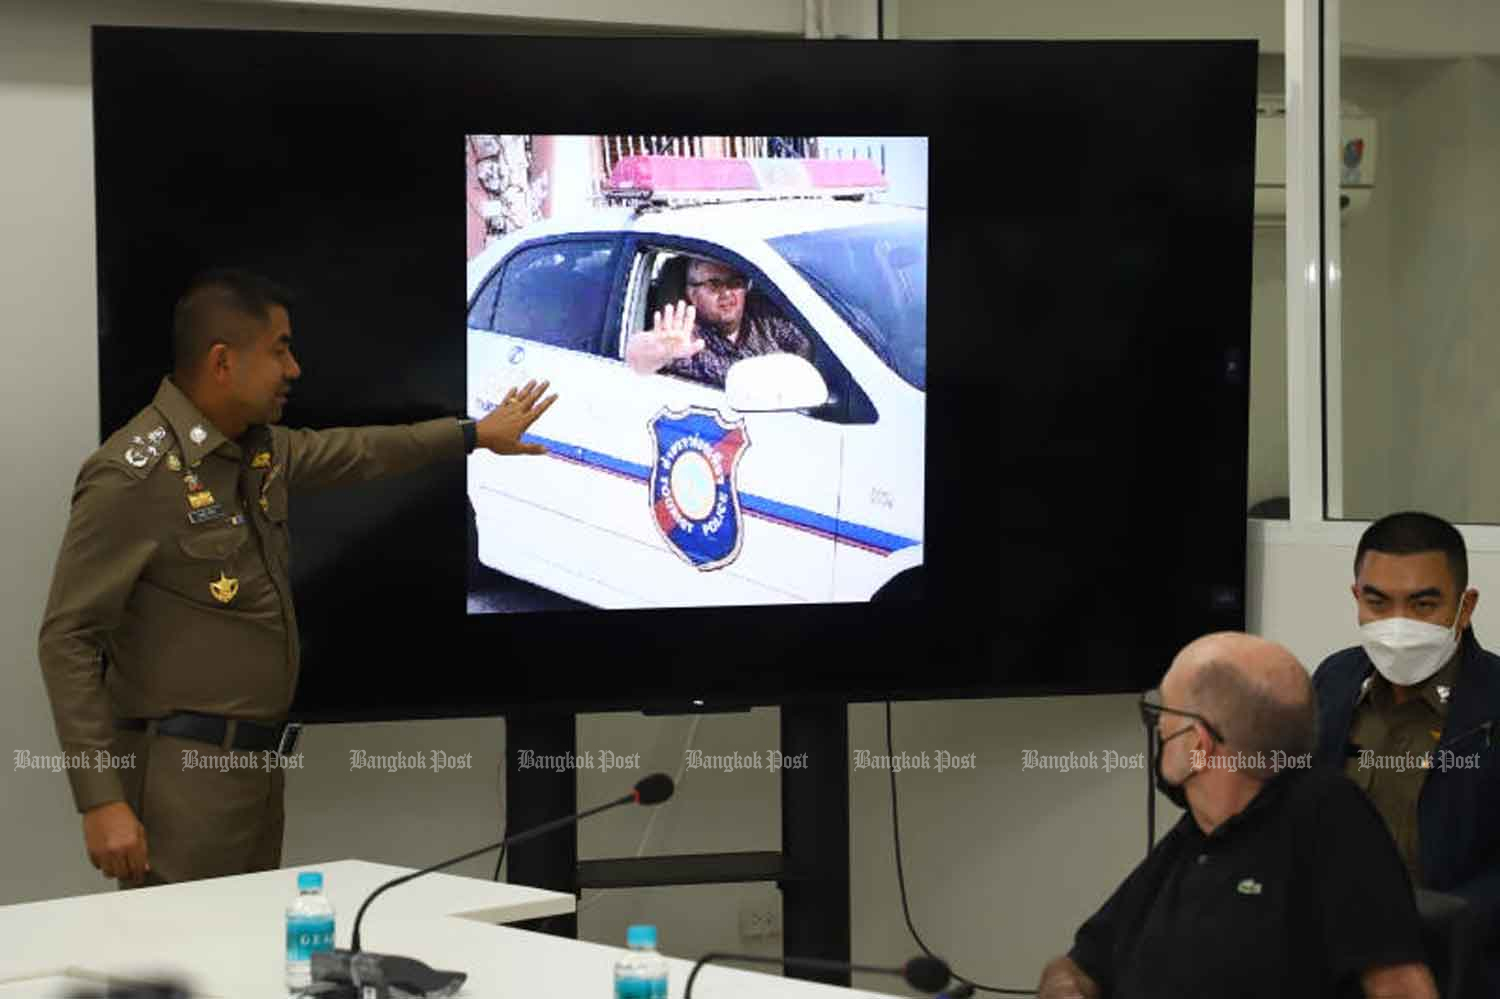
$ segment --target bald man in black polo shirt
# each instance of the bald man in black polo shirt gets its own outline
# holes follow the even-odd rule
[[[1402,861],[1378,814],[1357,787],[1341,774],[1309,768],[1316,730],[1314,697],[1307,672],[1286,648],[1251,636],[1224,632],[1194,641],[1178,655],[1157,691],[1142,697],[1142,717],[1157,733],[1157,786],[1187,812],[1096,914],[1078,930],[1072,951],[1045,966],[1039,988],[1041,999],[1168,999],[1367,996],[1437,999],[1437,991],[1422,952],[1413,893]]]

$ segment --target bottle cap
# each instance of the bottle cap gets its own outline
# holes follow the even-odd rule
[[[627,945],[631,947],[647,947],[654,948],[657,944],[657,928],[653,925],[630,925],[627,930]]]
[[[323,886],[323,875],[319,872],[301,872],[298,876],[298,885],[299,891],[321,891]]]

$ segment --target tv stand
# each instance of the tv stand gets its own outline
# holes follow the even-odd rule
[[[841,701],[780,705],[780,746],[784,759],[807,754],[807,768],[781,768],[782,850],[578,860],[576,826],[512,847],[507,857],[509,882],[576,894],[582,890],[774,881],[783,893],[783,955],[850,961],[849,753],[847,704]],[[535,756],[577,754],[575,714],[516,713],[507,716],[506,775],[507,829],[519,831],[572,812],[578,807],[576,769],[520,768],[521,753],[529,749]],[[576,913],[516,925],[577,938]],[[849,974],[785,969],[789,976],[848,986]]]

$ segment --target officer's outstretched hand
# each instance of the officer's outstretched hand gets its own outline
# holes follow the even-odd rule
[[[686,302],[680,301],[654,313],[652,329],[635,333],[627,343],[626,360],[631,369],[642,374],[652,374],[676,360],[693,357],[705,347],[704,340],[693,336],[696,317],[696,309]]]
[[[550,383],[532,380],[520,389],[511,388],[497,407],[476,424],[477,445],[501,455],[532,454],[545,454],[547,449],[540,444],[523,443],[521,439],[525,432],[556,400],[556,394],[541,398]]]
[[[129,805],[121,800],[97,806],[84,813],[82,820],[87,851],[91,862],[105,877],[140,884],[150,869],[147,852],[146,831]]]

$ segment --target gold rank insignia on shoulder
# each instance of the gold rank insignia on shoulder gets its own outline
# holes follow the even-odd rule
[[[271,453],[268,451],[260,451],[255,454],[251,462],[250,467],[254,469],[261,469],[270,467],[271,463]]]
[[[190,508],[194,510],[198,510],[214,504],[215,500],[211,492],[205,490],[188,493],[187,498]]]
[[[181,460],[175,452],[168,454],[165,459],[167,466],[171,471],[176,472],[181,470],[182,464]]]
[[[238,578],[228,577],[221,571],[220,578],[209,583],[209,588],[212,595],[219,603],[227,604],[231,602],[237,594],[239,585]]]

